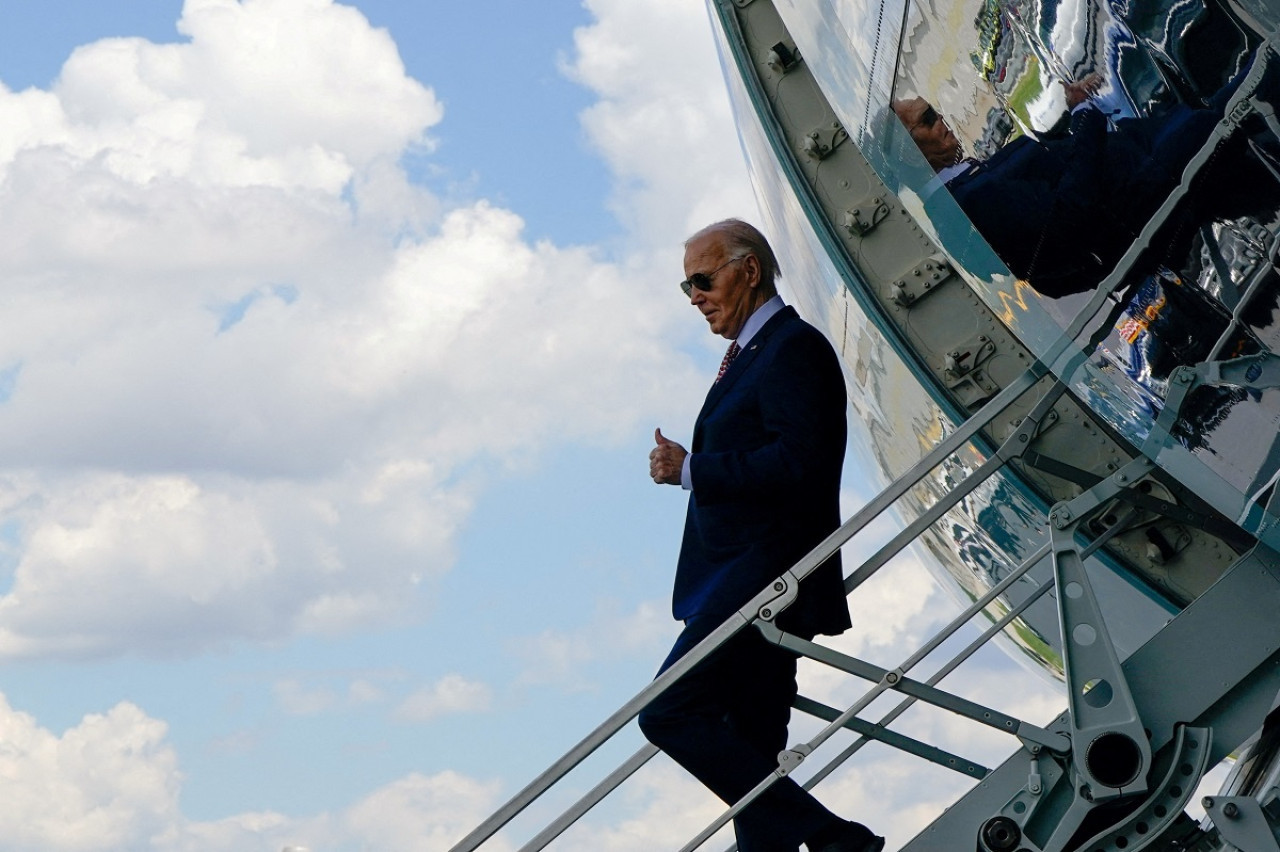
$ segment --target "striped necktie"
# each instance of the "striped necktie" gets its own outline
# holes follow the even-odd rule
[[[722,360],[715,382],[718,383],[740,351],[741,351],[736,340],[731,343]]]

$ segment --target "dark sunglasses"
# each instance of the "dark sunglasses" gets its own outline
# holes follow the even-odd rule
[[[939,119],[939,115],[933,106],[929,105],[921,115],[917,123],[916,121],[915,127],[931,128],[936,124]]]
[[[744,259],[750,255],[743,254],[732,258],[708,273],[695,273],[680,283],[680,287],[687,298],[694,288],[705,293],[712,289],[714,276],[720,271],[732,263]]]

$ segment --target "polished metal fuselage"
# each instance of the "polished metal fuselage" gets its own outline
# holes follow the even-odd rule
[[[1152,433],[1175,367],[1210,357],[1269,351],[1278,334],[1272,259],[1276,212],[1266,208],[1248,218],[1206,221],[1194,252],[1168,260],[1162,275],[1128,281],[1096,349],[1076,340],[1062,357],[1063,333],[1090,294],[1047,299],[1010,271],[940,183],[891,109],[894,99],[924,97],[948,120],[967,153],[985,157],[1019,135],[1060,133],[1067,110],[1061,83],[1094,74],[1104,79],[1096,104],[1115,121],[1157,114],[1178,99],[1206,99],[1243,69],[1276,11],[1263,2],[1250,8],[1189,3],[1120,6],[1091,3],[780,0],[775,5],[795,67],[742,53],[741,39],[718,13],[720,47],[742,141],[767,227],[782,258],[787,289],[804,314],[826,328],[843,354],[855,417],[855,450],[886,481],[908,468],[969,412],[1033,360],[1049,359],[1072,392],[1044,438],[1057,461],[1103,477],[1137,454],[1148,454],[1160,468],[1147,490],[1245,531],[1241,538],[1221,537],[1159,517],[1117,541],[1089,566],[1117,645],[1126,655],[1216,580],[1235,559],[1247,535],[1280,544],[1271,485],[1280,468],[1280,391],[1197,388],[1173,434]],[[1080,485],[1025,464],[995,478],[923,537],[938,573],[961,598],[973,599],[1046,538],[1046,508],[1079,492]],[[1031,609],[1010,636],[1025,658],[1050,673],[1060,671],[1056,615],[1048,601]],[[953,477],[944,468],[902,510],[908,517],[933,501]],[[1010,592],[1011,604],[1047,579],[1047,566]],[[997,427],[972,449],[971,467],[1002,437]],[[1104,227],[1101,210],[1097,221],[1081,221],[1079,228]],[[754,62],[758,84],[743,66]]]

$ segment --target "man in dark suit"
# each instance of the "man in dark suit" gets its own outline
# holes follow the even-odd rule
[[[686,625],[661,670],[669,667],[839,526],[839,485],[846,439],[846,399],[841,366],[828,340],[783,303],[776,293],[777,261],[758,229],[734,219],[704,228],[686,242],[684,291],[715,333],[733,342],[695,424],[691,452],[656,431],[649,472],[655,482],[683,486],[690,496],[673,597],[673,615]],[[778,767],[777,754],[786,748],[790,706],[796,694],[796,656],[747,627],[654,700],[639,716],[644,734],[727,803],[735,803]],[[734,820],[739,847],[744,852],[796,852],[802,842],[813,852],[878,852],[885,842],[863,826],[838,818],[788,777],[777,781]],[[777,618],[780,628],[805,637],[840,633],[850,625],[838,553],[803,580],[796,601]]]
[[[1159,206],[1180,181],[1184,168],[1208,139],[1240,81],[1243,72],[1200,107],[1180,104],[1155,116],[1118,120],[1110,133],[1107,119],[1088,99],[1101,81],[1094,75],[1064,86],[1071,113],[1068,133],[1038,137],[1020,136],[982,162],[962,160],[962,146],[943,118],[922,97],[894,101],[893,110],[975,228],[1013,273],[1043,294],[1055,297],[1093,289],[1109,274]],[[1188,203],[1182,205],[1153,242],[1147,265],[1166,261],[1185,249],[1196,224],[1207,219],[1240,217],[1271,201],[1264,191],[1276,182],[1246,151],[1244,134],[1236,134],[1212,160]]]

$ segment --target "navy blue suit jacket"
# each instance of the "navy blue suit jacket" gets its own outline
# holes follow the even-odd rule
[[[840,525],[839,487],[846,440],[846,397],[843,377],[836,353],[823,335],[787,307],[768,320],[711,389],[696,422],[691,448],[690,472],[693,485],[675,580],[673,614],[680,621],[707,615],[722,620],[752,598]],[[799,597],[778,619],[779,627],[801,635],[836,634],[850,626],[838,552],[802,582]]]
[[[1160,204],[1177,183],[1186,164],[1203,143],[1222,114],[1217,102],[1205,110],[1179,106],[1157,117],[1120,120],[1113,132],[1108,132],[1106,118],[1095,109],[1085,109],[1073,114],[1069,133],[1037,140],[1024,136],[1013,141],[972,170],[949,181],[946,186],[975,227],[1016,276],[1027,280],[1040,292],[1055,296],[1092,289],[1109,273]],[[1217,201],[1207,197],[1201,204],[1212,207]],[[1181,228],[1184,220],[1176,218],[1174,228]]]
[[[1094,286],[1105,272],[1099,269],[1103,256],[1115,253],[1110,236],[1128,229],[1128,225],[1114,220],[1104,201],[1108,193],[1106,121],[1097,110],[1084,110],[1073,116],[1071,133],[1063,136],[1038,140],[1023,136],[1010,142],[975,169],[950,181],[946,186],[975,227],[1016,276],[1028,280],[1042,292],[1058,295],[1060,289],[1044,283],[1047,278],[1081,278],[1079,290]]]

